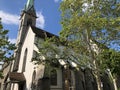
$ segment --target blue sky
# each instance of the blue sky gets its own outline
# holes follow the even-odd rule
[[[37,14],[38,17],[37,22],[37,27],[38,27],[47,31],[54,34],[58,35],[59,31],[61,30],[60,19],[61,16],[60,15],[59,7],[61,0],[35,0],[35,7]],[[2,23],[5,29],[6,29],[10,30],[8,36],[9,34],[9,38],[11,42],[15,42],[16,40],[18,30],[19,26],[19,22],[20,14],[21,10],[23,9],[25,4],[26,4],[27,0],[0,0],[0,17],[2,17]]]

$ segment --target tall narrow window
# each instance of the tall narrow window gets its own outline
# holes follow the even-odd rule
[[[25,72],[26,65],[27,57],[28,50],[26,49],[24,53],[23,64],[22,68],[22,72]]]
[[[32,19],[28,19],[27,24],[27,26],[32,25]]]
[[[33,74],[32,79],[31,90],[36,90],[36,83],[35,85],[36,80],[35,82],[36,76],[36,71],[34,71]]]
[[[35,83],[36,75],[36,71],[34,71],[33,74],[32,78],[32,82]]]
[[[21,30],[21,28],[23,25],[22,25],[23,24],[23,19],[22,19],[19,27],[19,32]],[[20,33],[20,32],[19,33]]]
[[[51,71],[50,76],[50,81],[51,85],[56,86],[57,84],[57,71],[55,69]]]

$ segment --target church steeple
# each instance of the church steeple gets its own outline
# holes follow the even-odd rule
[[[34,0],[27,0],[27,2],[24,9],[21,14],[20,21],[19,35],[19,38],[20,42],[24,42],[22,41],[24,40],[27,33],[29,25],[30,26],[35,26],[36,24],[36,20],[37,16],[36,18],[36,12],[34,8]]]
[[[23,11],[24,11],[35,17],[36,17],[36,12],[34,8],[34,0],[27,0],[27,2]]]
[[[27,7],[28,8],[34,6],[34,0],[28,0],[26,5]]]
[[[27,33],[29,29],[30,26],[36,26],[36,20],[37,16],[36,18],[36,12],[34,8],[34,0],[27,0],[27,2],[24,9],[22,11],[20,19],[20,24],[18,33],[16,46],[18,47],[16,51],[16,56],[15,57],[16,59],[14,67],[14,71],[18,70],[18,68],[20,57],[21,52],[22,48],[22,46],[24,43],[25,39],[27,35]]]
[[[34,0],[28,0],[26,5],[25,6],[25,11],[29,10],[30,9],[34,9]]]

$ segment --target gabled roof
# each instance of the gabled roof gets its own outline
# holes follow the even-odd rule
[[[38,28],[34,26],[31,26],[32,29],[36,36],[39,37],[43,38],[48,37],[48,38],[53,37],[53,36],[58,37],[57,35],[50,33],[44,30]]]

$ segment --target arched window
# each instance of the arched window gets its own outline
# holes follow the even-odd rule
[[[34,71],[32,77],[32,82],[35,83],[36,75],[36,71]]]
[[[28,19],[27,24],[27,26],[32,25],[32,19]]]
[[[57,84],[57,72],[54,68],[50,73],[50,84],[54,86],[58,85]]]
[[[36,86],[35,82],[36,76],[36,71],[34,71],[32,77],[32,79],[31,90],[36,90]]]
[[[27,57],[28,50],[26,49],[24,53],[23,64],[22,68],[22,72],[25,72],[26,65]]]

